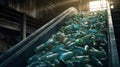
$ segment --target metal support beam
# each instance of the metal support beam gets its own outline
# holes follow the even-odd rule
[[[21,38],[22,40],[26,38],[26,21],[27,23],[26,18],[26,14],[24,14],[23,19],[21,23],[21,30],[20,35],[21,33]]]
[[[20,24],[18,23],[6,20],[7,19],[0,18],[0,27],[1,27],[12,30],[17,31],[21,31],[20,28]],[[27,29],[26,33],[30,34],[34,32],[37,28],[32,27],[28,26],[27,25]]]

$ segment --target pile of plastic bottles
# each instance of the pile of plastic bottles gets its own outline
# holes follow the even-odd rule
[[[65,67],[61,65],[66,65],[66,67],[96,67],[101,67],[105,66],[104,63],[107,63],[108,56],[107,55],[107,45],[108,47],[107,40],[107,12],[105,11],[97,11],[95,12],[81,12],[73,16],[72,18],[65,22],[65,26],[62,26],[56,34],[53,34],[51,38],[46,42],[38,46],[35,50],[36,54],[31,57],[27,62],[28,62],[28,66],[26,67]]]

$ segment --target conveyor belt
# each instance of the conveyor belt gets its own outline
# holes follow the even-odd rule
[[[25,52],[18,49],[20,49],[21,48],[25,46],[26,47],[24,48],[22,49],[24,50],[26,48],[26,49],[30,47],[30,50],[32,50],[30,53],[31,54],[25,55],[27,57],[33,54],[34,52],[32,49],[33,49],[38,45],[40,44],[38,43],[40,40],[41,39],[43,40],[40,42],[45,42],[46,40],[46,39],[50,38],[45,36],[47,32],[49,35],[49,36],[53,34],[49,32],[53,30],[49,30],[53,27],[55,26],[51,26],[49,25],[55,24],[55,25],[60,22],[65,21],[63,20],[67,19],[72,16],[72,15],[77,13],[77,10],[74,8],[72,7],[68,9],[59,15],[49,22],[33,33],[24,40],[23,40],[14,46],[2,55],[0,57],[0,63],[2,63],[0,66],[0,67],[3,66],[3,67],[7,65],[8,66],[10,66],[6,64],[11,63],[12,60],[15,59],[15,54],[16,56],[16,57],[22,53],[23,52]],[[31,46],[35,43],[37,44],[35,46],[31,48],[30,46]],[[19,59],[21,63],[23,62],[24,63],[27,61],[23,60],[23,61]],[[11,58],[8,57],[12,56],[11,57]],[[44,35],[44,39],[43,37]],[[22,66],[24,65],[20,65]]]
[[[4,59],[2,61],[2,65],[1,63],[0,67],[7,67],[11,66],[14,67],[16,66],[19,67],[17,66],[22,67],[26,65],[26,63],[27,59],[31,57],[34,53],[34,49],[37,48],[35,47],[47,41],[47,39],[51,37],[52,34],[56,33],[56,32],[59,28],[62,24],[63,26],[63,21],[68,19],[76,13],[78,12],[73,8],[70,8],[64,12],[57,17],[41,28],[35,32],[26,39],[17,44],[17,46],[12,49],[7,53],[6,52],[6,56],[8,53],[8,55],[5,61],[3,61]],[[108,56],[109,60],[109,67],[119,67],[119,63],[117,49],[115,40],[113,27],[110,13],[110,10],[108,10],[108,20],[109,28],[108,26],[109,31],[107,32],[109,32],[108,36],[109,42],[110,45],[108,45],[109,51],[108,53],[109,57]],[[13,50],[17,50],[16,52]],[[20,49],[17,49],[18,48]]]

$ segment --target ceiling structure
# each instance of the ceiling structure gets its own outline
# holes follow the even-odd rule
[[[63,0],[59,1],[59,0],[10,0],[8,4],[9,7],[15,8],[17,11],[24,12],[27,14],[33,17],[43,21],[42,20],[45,21],[45,22],[48,21],[50,19],[56,16],[57,15],[62,12],[61,11],[63,11],[64,9],[67,9],[68,4],[75,3],[76,4],[78,2],[78,0],[74,0],[74,1],[68,1],[68,0],[65,1],[62,1]],[[64,7],[64,9],[63,9],[63,7],[61,8],[61,6],[66,6],[66,7]],[[74,6],[74,5],[69,5],[69,6]],[[78,5],[75,6],[76,8]],[[76,3],[75,2],[76,2]]]
[[[27,14],[41,21],[38,23],[43,22],[41,23],[45,22],[45,23],[47,22],[58,15],[65,10],[70,7],[74,7],[79,11],[86,11],[90,10],[89,7],[89,2],[92,1],[96,1],[94,0],[0,0],[2,5],[3,4],[6,6],[8,6],[20,12],[26,13]],[[113,0],[114,4],[116,4],[115,7],[119,7],[119,0]],[[110,1],[112,0],[108,0]]]

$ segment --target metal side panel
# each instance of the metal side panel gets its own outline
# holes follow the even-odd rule
[[[0,61],[2,61],[0,65],[0,67],[24,67],[26,64],[27,59],[33,55],[34,53],[34,51],[35,47],[36,47],[42,43],[46,41],[48,41],[46,40],[52,36],[52,34],[53,34],[58,31],[59,27],[62,25],[65,20],[71,17],[78,12],[77,11],[75,8],[72,7],[66,10],[58,16],[56,17],[52,20],[36,31],[29,36],[25,39],[17,44],[12,48],[10,49],[4,54],[3,55],[0,59],[3,59]]]
[[[108,60],[112,62],[110,64],[109,62],[109,67],[120,67],[118,53],[116,43],[114,32],[112,19],[111,15],[110,6],[109,8],[109,3],[107,3],[107,6],[108,10],[107,8],[108,18],[108,23],[109,27],[108,25],[109,33],[109,54],[111,59]]]

